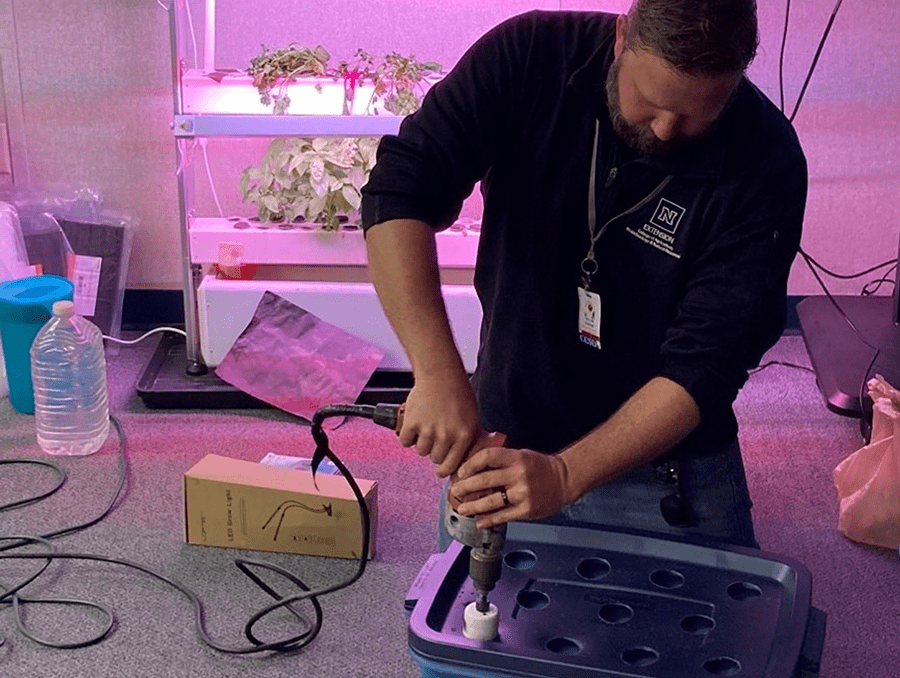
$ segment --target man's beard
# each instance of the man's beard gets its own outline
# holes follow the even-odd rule
[[[627,121],[621,111],[618,89],[618,77],[621,66],[619,59],[615,59],[609,69],[605,87],[610,118],[614,130],[624,143],[641,155],[661,155],[669,153],[684,145],[685,140],[677,138],[667,141],[659,140],[649,127],[640,127]]]

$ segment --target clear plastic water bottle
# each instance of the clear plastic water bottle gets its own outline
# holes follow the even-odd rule
[[[96,452],[106,440],[109,430],[108,392],[105,357],[102,334],[97,326],[74,312],[72,301],[58,301],[53,304],[53,315],[38,333],[31,347],[31,365],[38,444],[43,450],[52,455],[87,455]]]

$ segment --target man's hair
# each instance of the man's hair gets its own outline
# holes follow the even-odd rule
[[[676,69],[691,74],[718,75],[729,73],[743,73],[756,54],[759,41],[755,0],[635,0],[627,16],[626,47],[646,50],[672,64]]]

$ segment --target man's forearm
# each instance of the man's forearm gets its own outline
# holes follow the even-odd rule
[[[406,410],[399,436],[401,444],[408,447],[415,445],[420,455],[429,457],[437,466],[436,473],[442,478],[454,472],[478,437],[479,421],[476,399],[453,338],[442,296],[433,230],[423,222],[411,220],[394,220],[373,225],[366,233],[370,272],[384,310],[409,358],[413,369],[414,384],[406,400]]]
[[[431,374],[447,370],[464,371],[452,334],[441,292],[439,272],[433,231],[429,225],[421,221],[404,219],[384,222],[371,227],[366,234],[370,274],[386,314],[409,358],[415,375]]]
[[[693,398],[678,384],[666,378],[656,377],[638,391],[611,417],[588,434],[558,454],[565,463],[566,479],[570,502],[597,487],[628,471],[650,462],[668,451],[687,436],[700,423],[700,412]]]

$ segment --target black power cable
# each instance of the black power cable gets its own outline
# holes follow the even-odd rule
[[[4,504],[0,504],[0,512],[11,509],[23,507],[30,504],[38,502],[50,496],[62,487],[66,480],[66,473],[56,461],[42,460],[20,459],[6,459],[0,461],[0,465],[37,465],[49,468],[55,472],[57,481],[54,487],[44,492],[34,496],[25,498]]]
[[[7,586],[0,584],[0,604],[12,605],[18,631],[33,642],[53,648],[70,649],[94,645],[107,636],[114,624],[113,613],[99,604],[81,600],[57,600],[26,598],[20,592],[40,576],[54,560],[69,560],[99,562],[127,567],[144,573],[174,588],[184,595],[192,604],[197,632],[202,641],[215,650],[231,654],[250,654],[264,652],[293,652],[310,643],[319,633],[324,618],[318,597],[350,586],[364,574],[369,553],[370,517],[365,498],[351,473],[331,449],[322,425],[325,419],[335,416],[356,416],[368,418],[383,426],[395,429],[399,407],[391,405],[336,405],[322,408],[313,416],[311,430],[316,447],[311,466],[314,484],[316,469],[325,458],[330,460],[349,484],[360,507],[362,542],[357,571],[348,579],[333,586],[312,590],[292,573],[274,564],[250,559],[234,559],[235,566],[276,602],[256,612],[244,625],[244,635],[251,644],[237,647],[220,644],[211,638],[206,629],[203,604],[199,597],[187,587],[138,563],[96,554],[59,552],[54,549],[50,539],[84,530],[105,518],[119,499],[127,476],[126,439],[120,423],[114,416],[110,417],[119,436],[119,481],[115,493],[103,511],[95,518],[79,525],[56,530],[42,536],[0,536],[0,541],[13,542],[0,548],[0,560],[30,560],[45,561],[37,571],[15,585]],[[42,603],[87,607],[101,611],[107,619],[102,630],[78,641],[62,642],[40,638],[25,624],[22,605]],[[254,632],[256,625],[270,614],[283,608],[293,614],[306,628],[292,637],[266,643],[261,641]],[[41,495],[0,506],[0,511],[32,503],[56,491],[64,482],[65,474],[55,462],[14,459],[1,461],[5,464],[34,464],[51,467],[58,473],[59,481],[54,489]],[[256,572],[265,571],[281,576],[301,592],[288,594],[280,593]],[[292,605],[308,600],[314,611],[314,620],[310,625]],[[39,545],[46,550],[38,553],[2,553],[29,545]],[[0,646],[6,639],[0,638]]]
[[[877,271],[887,266],[891,267],[885,275],[889,275],[891,271],[896,270],[897,258],[890,259],[881,263],[859,272],[850,274],[840,274],[832,271],[826,268],[808,254],[806,254],[808,264],[815,267],[820,271],[831,277],[836,279],[849,280],[859,278]]]
[[[806,76],[792,113],[789,118],[789,122],[793,123],[827,40],[843,0],[837,0],[816,50],[813,60]],[[791,0],[786,0],[786,8],[778,68],[780,99],[780,110],[786,114],[784,88],[784,63],[791,7]],[[856,332],[854,325],[839,307],[815,270],[814,265],[834,277],[840,278],[844,276],[833,274],[819,264],[800,247],[799,252],[826,293],[831,301],[844,318],[848,321]],[[879,269],[886,264],[882,264],[860,275]]]
[[[813,369],[807,366],[785,361],[773,360],[760,365],[757,367],[749,371],[748,374],[753,375],[774,366],[781,366],[808,372],[810,373],[814,373]]]
[[[834,298],[816,271],[816,267],[836,278],[848,279],[866,275],[887,265],[896,264],[896,259],[878,265],[862,273],[846,276],[831,273],[819,264],[800,247],[799,252],[828,298],[830,302],[863,343],[875,352],[860,382],[858,400],[860,408],[861,433],[866,440],[869,436],[868,423],[865,416],[864,399],[864,390],[871,371],[880,354],[880,349],[871,345]],[[792,124],[796,117],[802,101],[843,1],[837,0],[816,50],[814,57],[792,112],[788,119]],[[786,0],[786,14],[779,61],[779,82],[781,101],[781,111],[785,113],[784,86],[783,76],[785,47],[787,39],[791,0]],[[876,290],[889,274],[889,270],[876,285]],[[864,287],[863,294],[872,294]]]
[[[789,121],[793,122],[799,110],[802,101],[823,50],[825,44],[832,28],[838,12],[842,4],[843,0],[838,0],[830,16],[827,24],[819,43],[809,70],[803,84]],[[790,12],[791,0],[787,0],[786,5],[786,11],[784,31],[782,40],[780,61],[779,66],[779,78],[781,93],[781,107],[783,113],[785,111],[784,104],[783,69],[784,54],[788,31],[788,24]]]
[[[837,0],[818,45],[812,62],[806,76],[792,113],[789,118],[789,122],[793,123],[819,60],[843,0]],[[784,63],[791,6],[791,0],[786,0],[786,8],[778,68],[780,99],[780,110],[786,114],[784,90]],[[804,258],[811,270],[814,264],[825,270],[800,247],[799,252]],[[883,266],[879,265],[874,270]],[[820,284],[824,285],[819,278]]]
[[[897,268],[896,259],[894,265],[883,274],[882,277],[876,280],[867,282],[863,287],[861,293],[862,296],[870,296],[875,294],[880,288],[882,284],[887,284],[896,285],[896,280],[895,280]]]
[[[791,4],[791,0],[786,0],[786,6],[782,40],[780,48],[779,65],[779,72],[778,70],[779,80],[780,108],[783,114],[785,110],[784,75],[784,59],[788,34]]]
[[[811,258],[800,248],[800,253],[806,262],[814,276],[825,293],[830,302],[864,345],[871,349],[874,353],[861,378],[858,393],[858,400],[860,411],[860,428],[862,437],[868,441],[870,430],[865,411],[864,391],[870,374],[881,352],[879,348],[872,345],[837,302],[834,297],[821,278],[810,260]]]

